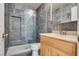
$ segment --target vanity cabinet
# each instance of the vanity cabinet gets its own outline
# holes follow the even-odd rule
[[[77,55],[77,51],[76,53],[77,49],[76,51],[77,47],[77,44],[76,43],[63,40],[51,37],[41,35],[40,38],[41,45],[40,54],[42,56],[76,56]]]

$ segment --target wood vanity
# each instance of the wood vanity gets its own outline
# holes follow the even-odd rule
[[[40,54],[42,56],[76,56],[77,54],[77,36],[71,36],[67,35],[69,36],[57,34],[51,33],[41,33],[40,36],[40,41],[41,45]]]

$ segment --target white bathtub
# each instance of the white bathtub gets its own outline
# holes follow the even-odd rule
[[[40,47],[40,43],[34,43],[30,44],[20,45],[17,46],[9,47],[6,54],[8,56],[20,55],[18,54],[23,55],[25,56],[28,52],[33,51],[32,54],[33,55],[37,55],[39,54],[37,52]],[[37,53],[37,54],[36,54],[36,53]]]

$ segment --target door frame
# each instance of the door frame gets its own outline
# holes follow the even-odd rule
[[[5,33],[5,27],[4,22],[5,24],[4,15],[4,9],[5,11],[4,7],[4,3],[0,3],[0,56],[4,56],[5,54],[5,38],[3,38],[3,34]]]

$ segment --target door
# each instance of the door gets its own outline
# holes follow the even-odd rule
[[[20,44],[19,42],[21,41],[21,25],[20,21],[21,23],[21,18],[16,16],[12,16],[10,19],[9,26],[9,46],[14,46]]]
[[[4,50],[5,52],[4,47],[4,40],[5,40],[2,36],[4,32],[4,3],[0,3],[0,56],[3,56],[4,54]]]

